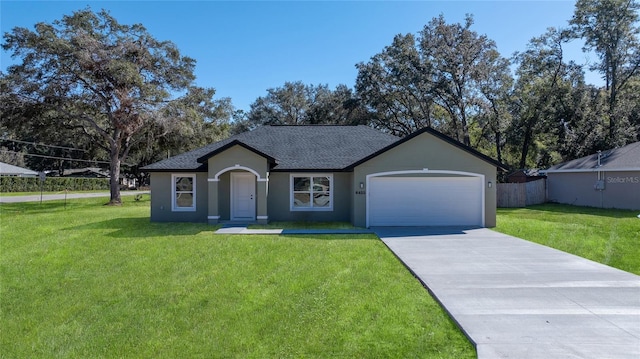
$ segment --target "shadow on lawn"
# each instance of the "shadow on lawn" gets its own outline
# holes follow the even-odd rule
[[[149,217],[126,217],[124,218],[117,218],[85,224],[83,225],[66,228],[63,230],[114,230],[104,235],[115,238],[127,238],[150,237],[156,236],[160,237],[167,236],[181,236],[196,235],[202,232],[213,232],[218,228],[204,223],[162,223],[150,222]]]
[[[109,201],[108,197],[91,197],[87,198],[70,198],[66,200],[46,200],[42,202],[37,201],[33,202],[8,202],[0,203],[0,212],[8,214],[36,214],[51,213],[107,207]],[[131,197],[124,197],[122,201],[123,206],[148,206],[150,202],[149,198],[137,200]]]
[[[366,233],[346,234],[298,234],[286,233],[284,232],[278,236],[289,239],[311,240],[318,241],[330,241],[359,240],[366,240],[379,241],[378,237],[372,233],[364,234]]]
[[[466,231],[481,228],[476,226],[437,226],[421,227],[373,227],[373,231],[381,238],[415,237],[416,236],[422,237],[429,236],[452,235],[465,235]]]
[[[43,201],[42,203],[38,202],[1,203],[0,207],[3,213],[10,214],[32,214],[49,213],[68,210],[73,210],[85,208],[96,207],[95,202],[82,201],[75,199],[69,199],[65,204],[64,200]]]
[[[547,212],[553,215],[580,214],[616,218],[636,218],[640,212],[640,211],[636,210],[610,209],[597,208],[593,207],[575,206],[563,204],[551,203],[528,206],[525,208],[499,208],[497,213],[516,213],[523,210],[532,211]]]

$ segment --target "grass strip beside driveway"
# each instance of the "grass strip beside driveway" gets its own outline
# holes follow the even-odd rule
[[[497,224],[495,230],[583,257],[604,264],[626,271],[640,275],[640,220],[637,216],[639,211],[603,209],[555,204],[544,204],[522,208],[510,209],[502,208],[498,209]]]
[[[149,223],[149,200],[126,201],[122,207],[103,206],[103,199],[70,200],[65,209],[63,202],[0,204],[0,265],[1,321],[0,352],[7,357],[118,357],[127,358],[150,357],[177,358],[200,357],[249,358],[299,357],[318,358],[349,357],[384,358],[475,358],[475,350],[440,307],[375,236],[366,235],[280,236],[212,236],[214,227],[190,223]]]

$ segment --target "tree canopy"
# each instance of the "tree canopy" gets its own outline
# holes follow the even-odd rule
[[[594,64],[591,69],[601,73],[605,81],[605,87],[608,99],[608,140],[613,145],[622,145],[630,138],[628,128],[630,124],[629,117],[629,105],[624,97],[625,91],[630,89],[634,84],[640,71],[640,28],[638,11],[640,6],[635,0],[577,0],[574,15],[570,22],[575,37],[584,40],[585,44],[584,50],[595,51],[600,61]]]
[[[33,30],[18,27],[4,35],[3,49],[21,61],[0,75],[0,130],[5,136],[77,149],[76,156],[110,162],[113,203],[121,201],[117,185],[122,163],[130,173],[143,177],[141,167],[160,159],[262,125],[365,124],[401,137],[424,127],[432,127],[514,168],[543,167],[640,140],[640,29],[638,0],[578,0],[568,28],[551,29],[531,39],[522,51],[503,58],[492,39],[475,31],[473,17],[469,14],[462,23],[448,23],[443,15],[433,18],[417,33],[398,34],[379,53],[356,65],[357,75],[354,88],[341,84],[332,89],[326,84],[315,85],[286,80],[282,86],[266,89],[266,93],[255,100],[247,112],[234,108],[230,99],[214,99],[214,89],[195,86],[195,59],[181,55],[175,44],[153,38],[141,24],[122,25],[105,11],[81,10],[52,23],[37,23]],[[567,61],[564,48],[569,41],[583,41],[585,51],[595,51],[599,60],[588,66]],[[3,156],[13,161],[30,161],[18,153],[25,147],[0,141]],[[600,72],[604,81],[603,87],[585,83],[585,70]],[[43,147],[42,151],[54,158],[69,156],[68,149]],[[41,169],[64,165],[59,159],[41,159]]]
[[[575,14],[567,29],[549,29],[546,33],[532,39],[525,50],[507,59],[499,54],[493,41],[473,30],[473,18],[468,16],[463,24],[448,24],[442,16],[434,18],[416,34],[397,34],[391,43],[367,62],[357,64],[358,74],[356,81],[357,96],[371,114],[370,124],[397,135],[406,135],[422,127],[432,127],[515,168],[543,167],[638,140],[639,121],[640,53],[638,45],[638,4],[631,0],[581,0],[576,3]],[[601,60],[589,70],[598,70],[606,81],[603,88],[585,83],[584,67],[565,59],[563,45],[575,39],[585,40],[585,50],[594,50]]]
[[[397,35],[390,46],[386,47],[380,54],[374,55],[368,63],[361,63],[357,65],[359,71],[356,86],[358,93],[376,115],[375,124],[397,134],[406,135],[420,128],[427,126],[441,130],[467,145],[471,145],[470,126],[481,106],[490,107],[490,99],[496,100],[500,95],[495,92],[506,90],[501,84],[508,72],[508,61],[500,56],[493,41],[471,30],[473,19],[469,14],[463,24],[447,24],[443,16],[432,19],[415,38],[413,34]]]
[[[366,123],[366,118],[352,90],[344,85],[338,85],[333,91],[326,85],[307,85],[301,82],[287,82],[281,87],[267,89],[267,96],[257,98],[252,104],[249,112],[240,116],[236,123],[236,132],[248,130],[260,125],[281,125],[356,124]]]
[[[225,121],[217,109],[220,104],[212,99],[215,90],[194,87],[195,60],[182,55],[172,42],[155,40],[141,24],[129,25],[120,24],[106,11],[94,12],[85,8],[52,23],[37,23],[33,31],[25,28],[15,28],[4,35],[3,49],[22,61],[8,68],[7,74],[2,74],[2,121],[5,126],[11,128],[28,125],[43,131],[60,131],[77,141],[82,137],[106,152],[110,163],[111,203],[120,203],[119,180],[121,165],[145,134],[165,135],[179,129],[193,132],[195,123]]]

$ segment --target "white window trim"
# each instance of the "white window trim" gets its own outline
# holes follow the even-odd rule
[[[171,207],[173,212],[191,212],[196,211],[196,205],[197,201],[196,192],[197,185],[196,184],[196,174],[192,173],[176,173],[171,175],[171,181],[172,192],[171,197]],[[178,177],[191,177],[193,180],[193,206],[189,207],[178,207],[176,201],[176,188],[175,184]]]
[[[335,190],[334,185],[333,174],[329,173],[290,173],[290,211],[300,212],[301,211],[333,211],[334,197],[333,195]],[[330,206],[326,207],[294,207],[294,178],[297,177],[329,177],[329,196]],[[311,200],[313,206],[313,197]]]

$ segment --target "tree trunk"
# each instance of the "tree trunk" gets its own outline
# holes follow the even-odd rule
[[[121,198],[119,180],[120,175],[121,161],[119,157],[119,148],[116,144],[111,146],[110,163],[110,200],[109,205],[121,205]]]
[[[471,146],[470,137],[468,129],[468,126],[465,120],[465,124],[464,122],[462,127],[463,131],[463,142],[465,145],[470,147]]]
[[[464,111],[464,107],[461,107],[461,120],[463,140],[464,145],[469,146],[470,148],[471,145],[469,132],[468,125]]]
[[[612,63],[611,77],[611,81],[609,102],[609,147],[616,147],[617,143],[617,138],[616,134],[617,130],[616,126],[617,118],[616,106],[617,104],[617,89],[618,85],[617,76],[617,67]]]
[[[522,145],[521,160],[520,158],[519,168],[521,169],[525,169],[526,167],[526,161],[528,154],[529,147],[531,142],[532,134],[532,124],[528,122],[525,134]]]
[[[500,145],[501,139],[501,135],[500,131],[495,131],[495,142],[497,157],[497,161],[501,163],[502,163],[501,147]]]

